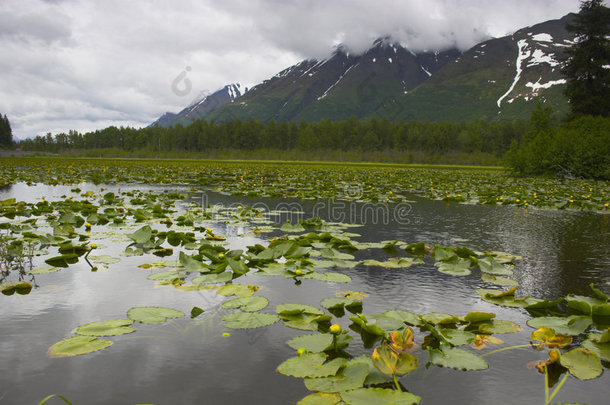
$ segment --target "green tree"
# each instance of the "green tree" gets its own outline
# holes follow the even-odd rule
[[[9,120],[6,115],[0,115],[0,146],[5,147],[9,147],[13,145],[12,131]]]
[[[571,112],[573,117],[584,115],[598,115],[606,117],[610,114],[610,8],[603,6],[603,0],[588,0],[581,2],[580,11],[572,24],[567,24],[566,29],[576,34],[576,42],[567,50],[568,58],[563,69],[567,79],[565,94],[570,101]]]

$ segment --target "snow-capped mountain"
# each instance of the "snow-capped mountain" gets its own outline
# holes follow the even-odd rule
[[[247,92],[247,88],[243,88],[239,83],[227,85],[211,94],[205,95],[188,106],[176,114],[167,112],[150,125],[152,126],[157,125],[167,127],[180,123],[186,125],[194,121],[202,118],[216,109],[228,103],[232,102]]]

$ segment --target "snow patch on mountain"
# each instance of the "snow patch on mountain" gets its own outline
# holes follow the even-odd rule
[[[542,78],[538,78],[540,79],[535,83],[529,82],[525,84],[526,87],[530,87],[535,92],[536,92],[541,89],[547,89],[554,85],[563,84],[567,83],[566,79],[552,80],[545,83],[541,83],[539,82],[543,79]]]
[[[510,94],[519,80],[521,75],[522,69],[522,62],[526,59],[531,55],[531,51],[526,49],[528,45],[526,40],[523,39],[518,41],[518,53],[516,63],[516,74],[510,87],[497,101],[497,104],[500,109],[502,100]]]
[[[539,42],[553,42],[553,39],[551,35],[546,33],[541,33],[533,35],[532,34],[532,39]]]

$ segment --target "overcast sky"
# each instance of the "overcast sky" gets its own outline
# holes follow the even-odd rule
[[[227,84],[237,82],[250,87],[305,58],[325,58],[339,42],[344,44],[354,53],[365,50],[375,38],[389,34],[415,51],[441,49],[453,46],[466,49],[485,38],[503,36],[523,27],[578,11],[578,0],[212,0],[88,0],[0,0],[0,113],[9,116],[15,139],[39,134],[65,132],[71,129],[86,131],[114,125],[146,126],[166,111],[178,112],[201,94],[219,89]],[[182,74],[182,78],[173,89],[171,84]]]

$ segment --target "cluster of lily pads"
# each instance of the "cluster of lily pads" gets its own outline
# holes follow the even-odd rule
[[[378,202],[402,202],[414,195],[452,202],[480,204],[528,206],[556,209],[586,210],[608,212],[610,202],[610,187],[608,182],[578,179],[516,178],[498,170],[425,169],[390,166],[314,164],[244,163],[173,160],[126,160],[33,157],[27,158],[1,159],[0,164],[0,186],[18,182],[56,184],[77,184],[84,181],[99,184],[138,183],[199,186],[236,195],[247,195],[253,197],[275,197],[309,199],[347,199]]]
[[[125,247],[119,255],[153,258],[138,266],[149,270],[148,280],[184,291],[214,290],[219,296],[228,297],[221,308],[235,311],[221,316],[225,327],[233,329],[260,328],[279,323],[287,327],[310,332],[287,341],[296,354],[278,366],[278,373],[302,379],[312,394],[301,400],[300,404],[417,404],[422,398],[406,390],[402,377],[425,364],[464,370],[483,370],[489,368],[485,356],[514,347],[504,347],[482,354],[476,353],[487,346],[504,344],[496,335],[520,331],[521,327],[487,312],[472,312],[462,315],[439,313],[420,314],[392,308],[382,313],[364,312],[365,293],[347,290],[322,300],[318,306],[284,302],[265,312],[270,300],[260,295],[259,286],[238,283],[246,273],[291,279],[298,285],[308,282],[350,283],[349,269],[360,266],[403,270],[416,265],[433,265],[442,273],[458,277],[479,274],[483,282],[511,288],[507,290],[483,289],[476,291],[484,301],[506,307],[521,308],[533,315],[527,325],[535,329],[526,345],[534,350],[548,350],[549,359],[532,364],[545,375],[546,401],[548,405],[569,375],[584,380],[599,377],[610,356],[610,298],[592,285],[592,297],[572,295],[554,300],[518,296],[512,265],[521,258],[507,253],[395,240],[370,243],[357,241],[350,224],[327,223],[317,218],[279,225],[268,219],[277,213],[246,207],[202,207],[186,200],[186,194],[173,192],[115,191],[84,192],[76,187],[72,194],[53,201],[24,202],[13,199],[0,202],[1,231],[2,277],[0,288],[5,295],[30,293],[36,285],[34,276],[69,268],[83,259],[94,272],[121,260],[115,246]],[[340,196],[340,179],[364,185],[382,177],[390,179],[377,190],[364,191],[359,199],[400,201],[407,197],[394,190],[393,176],[406,175],[397,169],[310,168],[321,177],[304,180],[287,167],[262,169],[243,166],[235,175],[235,166],[206,168],[186,165],[173,174],[171,165],[122,162],[111,162],[100,172],[100,162],[74,166],[64,163],[60,170],[46,170],[44,165],[37,166],[38,181],[62,183],[86,181],[144,181],[144,176],[160,183],[202,184],[236,194],[273,195],[272,189],[284,190],[277,195],[319,198]],[[49,347],[49,357],[74,356],[104,349],[114,342],[103,337],[134,333],[133,322],[158,323],[186,315],[180,310],[158,307],[138,307],[128,310],[127,317],[78,325],[71,336]],[[228,249],[225,237],[214,226],[219,223],[249,228],[246,234],[272,233],[268,243],[251,245],[243,249]],[[589,209],[602,209],[608,184],[599,183],[594,203]],[[389,257],[383,261],[361,258],[374,249],[381,249]],[[195,318],[206,309],[193,307],[190,317]],[[318,195],[299,195],[319,187]],[[296,195],[286,185],[295,180]],[[44,261],[48,267],[35,267],[33,263]],[[112,250],[103,245],[108,240],[113,244]],[[327,177],[338,183],[326,185]],[[446,173],[445,182],[455,179]],[[547,388],[557,384],[553,394]],[[94,255],[97,250],[111,254]]]

